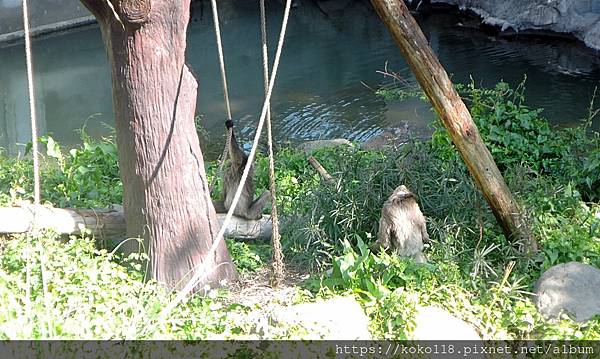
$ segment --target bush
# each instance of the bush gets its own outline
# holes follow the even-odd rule
[[[244,272],[248,271],[251,272],[255,272],[267,263],[271,256],[271,247],[267,244],[249,244],[242,242],[238,242],[234,240],[226,239],[227,246],[229,251],[238,271]]]
[[[507,83],[501,82],[492,89],[482,89],[475,87],[474,82],[467,86],[460,85],[456,87],[468,104],[472,116],[486,145],[492,154],[501,171],[518,166],[525,166],[537,174],[546,175],[571,183],[580,190],[586,199],[592,200],[600,198],[600,135],[590,128],[593,119],[598,112],[594,107],[594,101],[590,105],[590,114],[588,119],[579,126],[572,128],[553,128],[541,115],[542,109],[530,109],[525,105],[524,90],[524,82],[515,90],[511,89]],[[432,142],[441,156],[446,159],[454,158],[457,154],[441,122],[437,120],[434,124],[435,131],[432,137]]]
[[[82,129],[81,134],[82,146],[69,150],[68,154],[64,154],[57,142],[51,136],[44,136],[39,140],[46,145],[46,156],[41,156],[41,195],[43,200],[60,207],[88,208],[101,207],[109,205],[122,203],[122,185],[119,177],[117,148],[112,139],[108,138],[98,139],[92,139]],[[19,201],[33,200],[33,171],[32,160],[0,156],[0,205],[12,205]]]

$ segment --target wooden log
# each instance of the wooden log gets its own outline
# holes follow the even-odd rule
[[[491,154],[483,142],[467,108],[459,96],[444,69],[433,52],[420,28],[402,0],[372,0],[373,6],[392,36],[417,79],[442,121],[476,183],[482,192],[507,237],[525,244],[532,251],[537,251],[537,243],[531,235],[529,228],[516,201],[505,182]]]
[[[109,209],[89,210],[91,209],[66,209],[41,206],[36,207],[32,206],[19,207],[0,208],[0,233],[25,233],[33,228],[34,214],[34,209],[37,222],[37,227],[43,229],[51,229],[61,234],[80,234],[84,228],[91,230],[94,235],[102,237],[121,234],[125,234],[125,223],[123,212]]]
[[[96,238],[107,238],[124,237],[126,230],[125,218],[122,210],[114,209],[65,209],[40,206],[35,209],[38,228],[51,229],[61,234],[70,235],[79,235],[84,228],[90,230]],[[272,223],[268,215],[259,220],[248,220],[237,217],[233,217],[225,232],[225,236],[242,239],[270,239],[272,234]],[[25,233],[33,228],[34,212],[34,206],[18,207],[0,208],[0,233]],[[222,225],[226,215],[217,213],[218,221]]]
[[[250,220],[233,216],[232,219],[227,227],[224,236],[228,237],[247,240],[254,239],[261,239],[270,240],[272,236],[272,223],[270,215],[263,215],[260,220]],[[217,218],[220,225],[223,225],[226,215],[225,213],[217,213]]]

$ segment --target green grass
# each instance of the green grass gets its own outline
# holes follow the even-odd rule
[[[319,150],[313,154],[336,179],[333,185],[324,184],[303,153],[286,147],[278,152],[276,163],[282,242],[286,260],[315,273],[307,285],[313,296],[327,296],[338,293],[351,293],[360,301],[371,320],[371,330],[376,338],[407,339],[414,327],[414,311],[417,305],[436,304],[473,324],[484,338],[534,339],[539,338],[574,339],[600,339],[600,318],[578,324],[567,318],[546,320],[536,311],[529,293],[542,272],[554,264],[577,261],[600,267],[600,213],[598,183],[600,176],[600,138],[589,126],[594,112],[591,106],[590,119],[575,129],[552,129],[537,110],[526,108],[521,89],[512,90],[502,83],[493,89],[478,89],[470,85],[459,87],[485,140],[522,208],[542,249],[534,259],[522,254],[507,240],[438,121],[431,141],[413,141],[395,150],[367,151],[346,147]],[[186,339],[247,336],[249,328],[233,319],[249,309],[237,305],[224,306],[219,298],[228,294],[220,291],[203,298],[194,298],[180,306],[169,319],[158,319],[157,312],[173,297],[154,283],[143,283],[143,270],[135,262],[95,248],[89,239],[73,238],[63,243],[50,233],[35,237],[13,237],[0,244],[0,338],[169,338]],[[44,139],[49,148],[43,162],[43,199],[58,206],[99,207],[121,202],[122,191],[118,177],[117,150],[111,139],[94,140],[82,134],[83,146],[65,152],[49,137]],[[410,260],[382,254],[374,255],[367,248],[376,236],[381,204],[398,184],[405,184],[415,193],[426,218],[432,243],[425,251],[430,263],[421,266]],[[0,205],[9,205],[31,199],[31,161],[1,156],[0,161]],[[269,262],[270,250],[268,243],[248,244],[228,240],[229,249],[240,271],[256,271]],[[256,169],[257,194],[268,188],[267,158],[259,156]],[[208,177],[214,176],[215,163],[207,164]]]

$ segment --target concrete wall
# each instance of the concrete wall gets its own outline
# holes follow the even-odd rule
[[[30,27],[37,27],[74,19],[91,15],[79,0],[30,0],[28,3],[29,7],[30,23]],[[22,11],[22,0],[0,0],[0,36],[17,31],[23,30]]]
[[[26,143],[30,141],[31,131],[29,118],[30,114],[28,102],[23,99],[28,99],[24,54],[21,46],[3,48],[0,54],[0,63],[13,71],[0,71],[0,146],[5,148],[10,155],[22,153]],[[66,24],[73,20],[92,16],[78,0],[29,0],[29,19],[32,30],[37,29],[43,32],[62,28],[56,24]],[[22,0],[0,0],[0,46],[12,43],[21,39],[23,27],[22,10]],[[40,73],[47,62],[44,58],[48,56],[48,50],[44,50],[44,55],[36,64],[36,93],[39,99],[44,99],[48,84],[46,76]],[[46,133],[46,114],[44,100],[37,102],[38,127],[39,133]]]

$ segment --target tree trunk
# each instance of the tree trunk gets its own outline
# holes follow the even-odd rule
[[[207,185],[202,154],[193,120],[197,93],[197,82],[185,64],[186,32],[189,19],[190,0],[109,0],[80,0],[98,19],[107,51],[112,74],[112,88],[120,171],[124,191],[123,200],[128,237],[142,237],[149,255],[148,277],[173,288],[182,288],[193,274],[194,267],[205,261],[210,261],[211,270],[207,273],[203,284],[236,278],[236,273],[224,242],[220,244],[215,254],[208,259],[206,255],[219,228]]]
[[[372,0],[373,5],[383,22],[387,27],[415,76],[440,117],[452,140],[458,149],[477,185],[482,191],[502,229],[507,237],[524,243],[533,251],[537,251],[537,245],[531,234],[518,205],[506,184],[489,151],[483,142],[467,108],[455,90],[444,69],[433,52],[421,30],[402,0]]]

